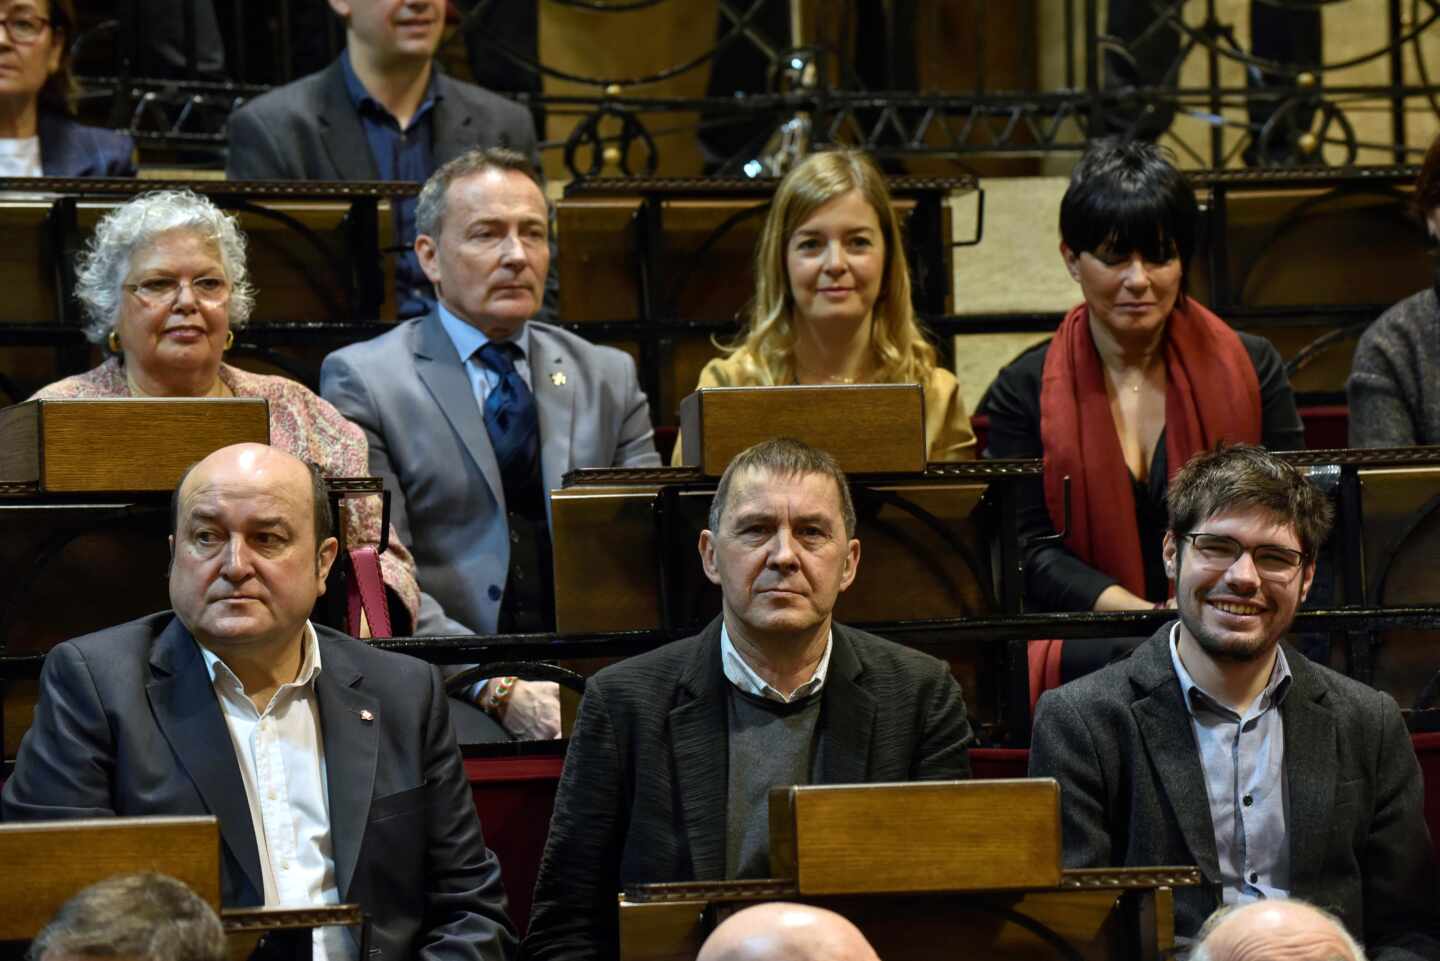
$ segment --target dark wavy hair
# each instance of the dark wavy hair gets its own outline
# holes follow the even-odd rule
[[[1167,495],[1170,530],[1177,535],[1189,533],[1210,517],[1222,511],[1247,508],[1260,511],[1294,530],[1307,559],[1313,559],[1330,531],[1335,509],[1328,498],[1290,463],[1253,444],[1220,444],[1210,451],[1195,454],[1171,479]]]

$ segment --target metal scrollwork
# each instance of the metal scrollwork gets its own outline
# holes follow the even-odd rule
[[[566,167],[574,177],[586,179],[598,176],[608,162],[612,162],[627,176],[637,176],[631,164],[631,149],[638,144],[642,147],[644,160],[640,175],[648,176],[654,173],[658,165],[658,150],[654,139],[635,111],[610,105],[600,107],[576,124],[565,143],[564,160]],[[619,133],[607,135],[600,128],[606,120],[618,121]],[[578,162],[581,150],[590,150],[590,162],[582,169]]]

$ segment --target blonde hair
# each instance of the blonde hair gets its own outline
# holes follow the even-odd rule
[[[876,214],[885,246],[885,263],[879,293],[872,312],[871,340],[876,362],[875,382],[886,383],[925,382],[936,364],[936,352],[918,325],[913,309],[908,265],[886,181],[872,159],[863,152],[843,149],[811,154],[785,176],[778,187],[757,245],[755,294],[748,307],[748,327],[734,343],[717,345],[740,360],[744,381],[764,386],[796,382],[794,347],[796,339],[794,304],[786,263],[787,245],[798,228],[825,204],[858,189]]]

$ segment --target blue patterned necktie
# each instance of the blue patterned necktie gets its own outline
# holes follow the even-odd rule
[[[507,489],[521,486],[533,477],[538,449],[538,417],[534,396],[515,366],[513,356],[520,353],[518,346],[507,342],[490,342],[476,351],[480,362],[499,376],[499,381],[488,393],[483,410],[484,422]]]

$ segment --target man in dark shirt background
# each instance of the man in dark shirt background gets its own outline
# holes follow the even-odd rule
[[[505,146],[536,158],[536,137],[530,114],[520,105],[476,86],[446,76],[433,61],[446,24],[444,0],[329,0],[331,8],[346,23],[346,47],[340,58],[324,70],[264,94],[241,107],[230,117],[227,171],[229,178],[332,181],[381,180],[423,182],[441,165],[475,147]],[[423,315],[433,306],[434,295],[411,249],[415,235],[415,197],[395,201],[397,316],[402,319]]]

